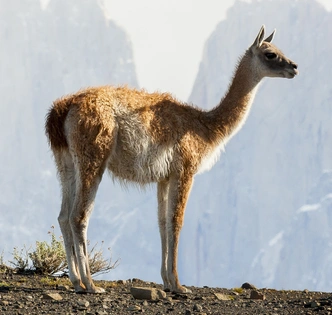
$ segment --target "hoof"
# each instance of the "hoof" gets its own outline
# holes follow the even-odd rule
[[[174,293],[176,293],[189,294],[193,292],[189,289],[183,286],[180,286],[171,291]]]
[[[80,294],[86,294],[87,292],[87,291],[84,285],[83,284],[81,285],[82,284],[74,286],[75,292],[75,293]]]
[[[105,289],[104,289],[100,287],[96,287],[95,285],[95,287],[87,291],[89,293],[97,294],[101,294],[106,292]]]
[[[83,289],[75,290],[76,294],[89,294],[87,293],[94,294],[101,294],[106,292],[105,289],[104,289],[100,287],[94,287],[90,289]]]

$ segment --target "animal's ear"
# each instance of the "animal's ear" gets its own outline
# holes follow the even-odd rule
[[[275,28],[271,35],[267,37],[264,41],[267,42],[272,42],[273,39],[275,35],[276,31],[276,30]]]
[[[256,48],[260,47],[263,41],[265,32],[265,26],[263,25],[260,30],[253,44],[252,43],[252,47],[258,47]]]

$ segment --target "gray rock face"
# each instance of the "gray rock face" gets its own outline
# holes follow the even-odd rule
[[[194,276],[197,284],[233,287],[243,279],[247,279],[262,287],[292,288],[328,290],[325,279],[331,279],[326,265],[324,269],[315,268],[313,260],[319,254],[320,262],[332,260],[322,245],[329,236],[325,232],[330,226],[323,213],[316,213],[317,221],[324,221],[324,232],[312,222],[310,231],[301,226],[301,238],[287,238],[288,251],[282,254],[281,243],[277,242],[288,229],[296,212],[308,202],[309,195],[324,171],[332,169],[332,137],[330,104],[332,99],[332,86],[327,84],[330,80],[326,67],[330,60],[324,66],[316,62],[332,48],[331,42],[321,45],[317,33],[321,39],[328,38],[332,23],[331,15],[314,1],[290,2],[286,0],[265,1],[237,2],[228,12],[226,20],[222,21],[207,40],[199,70],[190,98],[192,103],[209,108],[215,106],[226,91],[238,58],[251,43],[251,39],[263,23],[268,33],[277,28],[274,43],[299,65],[300,75],[294,80],[265,79],[261,85],[246,123],[236,136],[226,145],[225,151],[211,172],[197,176],[188,205],[186,220],[181,241],[183,245],[179,258],[182,277],[186,283]],[[304,220],[297,224],[306,224]],[[310,273],[310,278],[304,279]]]
[[[0,159],[0,189],[5,197],[1,197],[0,204],[2,219],[0,223],[0,239],[7,239],[6,235],[12,234],[9,242],[1,245],[1,252],[11,253],[13,247],[34,244],[36,240],[45,239],[49,227],[57,224],[56,220],[60,205],[60,194],[56,173],[44,132],[44,120],[46,112],[54,100],[65,94],[75,92],[82,87],[111,84],[125,84],[136,87],[137,83],[131,45],[125,32],[111,21],[107,21],[102,10],[98,5],[98,1],[63,1],[51,0],[46,9],[42,10],[39,0],[9,2],[0,0],[1,9],[0,14],[1,23],[0,36],[3,47],[0,52],[1,59],[6,61],[0,72],[0,90],[2,97],[0,108],[0,149],[2,153]]]

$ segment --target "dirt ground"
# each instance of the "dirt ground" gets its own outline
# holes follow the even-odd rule
[[[268,289],[244,288],[234,288],[230,289],[202,287],[190,287],[192,294],[176,294],[168,292],[163,297],[154,300],[148,299],[136,299],[131,292],[131,287],[143,287],[153,290],[162,289],[161,285],[136,279],[116,281],[98,281],[98,285],[106,289],[106,293],[97,295],[91,294],[76,294],[67,278],[57,278],[34,275],[2,274],[0,276],[0,314],[20,315],[35,314],[83,314],[87,315],[126,314],[183,314],[187,315],[196,314],[215,314],[236,315],[269,314],[273,315],[280,314],[332,314],[332,293],[301,291],[289,291]]]

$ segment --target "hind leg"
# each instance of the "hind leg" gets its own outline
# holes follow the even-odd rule
[[[85,292],[94,293],[101,293],[105,291],[103,289],[95,286],[92,280],[89,265],[89,260],[87,248],[87,232],[90,216],[92,212],[94,204],[94,200],[106,166],[106,161],[100,158],[100,155],[93,156],[89,154],[89,158],[82,157],[79,159],[74,156],[74,162],[76,173],[76,186],[75,197],[71,212],[69,216],[69,223],[71,228],[74,250],[77,264],[76,264]]]
[[[105,168],[104,161],[89,159],[78,160],[76,155],[74,159],[68,150],[54,153],[61,182],[62,190],[62,201],[61,210],[58,219],[64,241],[70,278],[76,292],[81,293],[85,292],[98,293],[105,292],[102,288],[96,287],[93,283],[89,267],[89,260],[87,248],[87,231],[89,220],[93,207],[95,196]]]
[[[75,198],[76,188],[76,177],[74,165],[72,158],[69,151],[64,150],[60,152],[54,152],[54,155],[60,179],[62,190],[62,201],[60,213],[58,217],[58,220],[64,241],[65,249],[66,253],[70,279],[74,286],[76,292],[83,291],[85,290],[84,286],[82,285],[76,259],[72,231],[70,226],[69,219],[72,209]]]

